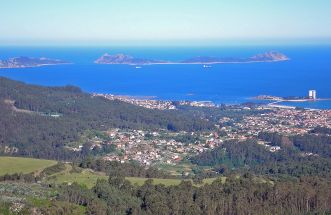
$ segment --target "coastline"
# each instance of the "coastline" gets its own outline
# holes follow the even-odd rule
[[[161,99],[156,96],[141,96],[119,95],[99,93],[92,93],[92,97],[99,96],[106,98],[110,100],[119,100],[140,106],[155,109],[159,108],[163,110],[168,109],[174,110],[175,109],[174,103],[177,103],[181,105],[185,105],[197,107],[210,107],[217,108],[223,105],[235,107],[236,106],[242,108],[247,108],[247,105],[243,102],[235,104],[233,103],[216,103],[212,101],[200,100],[181,100]],[[260,104],[257,102],[253,102],[256,106],[268,108],[285,109],[290,109],[295,110],[293,109],[301,108],[308,111],[316,111],[331,110],[331,108],[319,108],[301,107],[297,106],[280,104],[284,101],[272,101],[274,102],[264,104]]]
[[[287,102],[292,103],[297,102],[301,103],[310,102],[329,101],[331,101],[331,99],[318,99],[314,100],[308,99],[302,99],[300,100],[282,100],[276,101],[266,104],[266,106],[274,108],[291,109],[302,108],[306,110],[314,111],[325,110],[330,110],[331,108],[324,109],[322,108],[314,108],[304,107],[289,105],[281,104],[279,103]]]
[[[33,66],[25,66],[9,67],[1,67],[0,65],[0,69],[18,69],[31,68],[35,68],[49,66],[65,65],[70,65],[75,63],[59,63],[57,64],[40,64]]]

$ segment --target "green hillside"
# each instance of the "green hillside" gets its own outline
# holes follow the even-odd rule
[[[56,161],[48,160],[33,159],[29,158],[11,157],[0,157],[0,175],[19,173],[25,173],[23,174],[41,171],[46,168],[54,165],[57,163]]]
[[[118,101],[111,101],[101,97],[95,97],[90,94],[82,92],[79,88],[71,86],[59,87],[45,87],[30,85],[0,77],[0,155],[9,156],[25,156],[48,159],[65,160],[70,160],[87,155],[68,150],[66,146],[71,143],[79,141],[81,136],[88,130],[105,131],[112,128],[152,130],[166,129],[174,131],[182,130],[191,131],[208,130],[214,128],[213,124],[190,113],[177,110],[168,111],[152,110]]]

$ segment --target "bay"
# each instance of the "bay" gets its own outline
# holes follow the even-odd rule
[[[257,46],[231,47],[227,46],[207,47],[55,47],[0,47],[0,59],[21,56],[57,58],[73,62],[73,64],[31,68],[9,69],[0,69],[0,76],[22,81],[33,84],[49,86],[77,85],[87,92],[108,93],[119,95],[150,96],[164,100],[180,100],[211,101],[216,103],[235,104],[253,101],[249,98],[259,95],[290,96],[306,96],[311,88],[316,90],[319,98],[331,98],[331,46]],[[107,52],[111,54],[122,53],[132,55],[136,57],[154,59],[178,61],[198,56],[231,57],[248,57],[269,51],[278,51],[288,56],[292,60],[283,62],[267,63],[233,64],[222,64],[214,65],[210,68],[205,68],[201,65],[146,65],[138,69],[134,66],[128,65],[97,65],[92,62]],[[285,105],[323,109],[331,109],[331,101],[320,101],[316,102],[285,103]]]

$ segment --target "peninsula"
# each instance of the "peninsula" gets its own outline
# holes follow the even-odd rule
[[[39,67],[43,66],[52,65],[69,64],[70,62],[65,61],[57,59],[51,59],[42,57],[42,58],[21,57],[20,57],[16,57],[5,60],[0,60],[0,69],[3,68],[22,68]]]
[[[327,101],[331,101],[331,98],[317,98],[316,95],[316,91],[314,90],[310,90],[309,93],[310,94],[306,97],[293,96],[283,97],[267,95],[260,95],[252,98],[252,99],[257,100],[262,100],[269,101],[271,102],[267,104],[267,106],[277,108],[294,109],[297,107],[293,106],[281,105],[281,103],[286,102],[308,102]],[[311,109],[309,110],[313,110],[315,109]]]
[[[246,58],[230,58],[208,57],[197,57],[177,62],[175,61],[167,61],[159,60],[145,59],[137,58],[127,55],[123,54],[119,54],[111,55],[107,53],[105,54],[95,61],[96,64],[113,64],[136,65],[142,65],[165,64],[213,64],[236,63],[248,63],[269,62],[273,62],[288,61],[289,59],[287,56],[278,52],[272,51]]]

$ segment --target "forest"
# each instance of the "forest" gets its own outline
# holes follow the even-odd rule
[[[72,160],[79,159],[85,156],[80,153],[73,152],[66,149],[65,144],[76,141],[87,129],[104,131],[111,128],[155,130],[162,129],[176,131],[182,130],[187,131],[191,131],[210,130],[214,129],[214,124],[191,113],[179,110],[169,111],[151,110],[126,103],[118,101],[110,101],[100,97],[94,97],[89,94],[83,92],[78,88],[73,86],[57,87],[45,87],[30,85],[0,77],[0,154],[60,160]]]
[[[293,215],[310,214],[331,214],[331,181],[322,177],[302,176],[294,179],[262,177],[248,172],[241,174],[228,174],[225,181],[220,178],[215,180],[210,184],[199,185],[185,179],[178,185],[167,186],[162,184],[153,184],[153,179],[149,179],[142,185],[133,184],[123,177],[123,171],[119,167],[127,170],[129,175],[138,173],[130,172],[131,166],[113,163],[105,166],[113,171],[107,180],[101,179],[96,182],[95,186],[90,189],[83,185],[77,183],[69,184],[36,184],[40,178],[35,178],[30,174],[23,175],[15,174],[1,178],[0,193],[7,188],[6,195],[10,192],[10,187],[14,187],[12,193],[17,193],[17,189],[26,189],[22,195],[28,195],[28,202],[19,210],[21,214],[92,214],[96,215],[119,214],[127,215],[132,214],[206,214],[214,214],[235,215],[239,214],[276,215],[289,214]],[[12,214],[10,208],[18,207],[0,200],[0,213]],[[41,177],[60,171],[64,165],[60,163],[43,171]],[[38,187],[43,190],[35,197],[36,187],[31,190],[28,186]],[[97,163],[92,164],[96,169],[105,165]],[[88,160],[80,165],[85,165],[92,161]],[[150,175],[156,177],[158,175]]]
[[[277,134],[269,134],[265,133],[258,136],[271,142],[270,144],[281,146],[282,150],[275,152],[268,151],[265,146],[258,144],[256,139],[250,139],[244,142],[228,141],[221,146],[210,151],[202,153],[196,156],[191,157],[191,162],[200,166],[211,166],[217,172],[223,174],[235,172],[243,173],[248,171],[256,174],[277,177],[287,177],[318,176],[325,177],[331,179],[331,159],[330,154],[331,138],[328,136],[320,135],[318,136],[314,135],[296,136],[288,137]]]
[[[273,182],[265,181],[257,181],[254,175],[248,174],[240,176],[229,176],[225,182],[218,180],[209,185],[197,186],[188,181],[182,181],[179,185],[175,186],[153,185],[152,180],[148,180],[141,186],[133,185],[122,177],[111,177],[107,180],[98,180],[95,186],[91,190],[76,183],[69,185],[64,184],[52,189],[57,191],[57,195],[50,200],[42,200],[46,204],[30,205],[22,209],[20,214],[31,214],[31,210],[39,214],[93,214],[97,215],[118,214],[162,214],[166,215],[171,214],[213,214],[230,215],[245,214],[268,215],[278,215],[289,214],[293,215],[310,214],[330,214],[331,210],[331,194],[330,189],[331,185],[329,181],[322,178],[310,177],[304,177],[294,181],[286,180],[281,180]],[[0,203],[0,210],[5,211],[8,205]],[[80,208],[79,212],[76,208]]]

